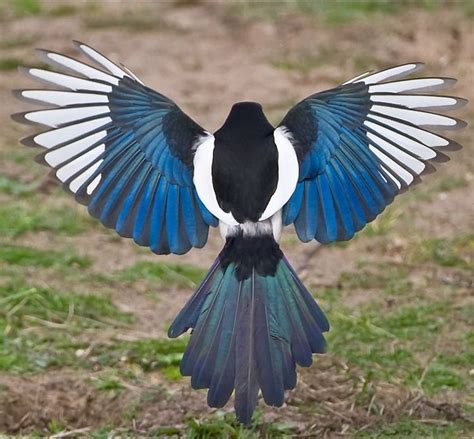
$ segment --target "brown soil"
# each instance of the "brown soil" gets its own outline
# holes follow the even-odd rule
[[[128,386],[119,392],[98,392],[91,383],[92,374],[82,375],[75,371],[63,370],[29,378],[0,375],[0,430],[11,434],[43,431],[47,432],[52,419],[66,429],[81,435],[105,425],[113,425],[118,435],[123,430],[139,435],[152,433],[161,427],[172,426],[183,428],[189,419],[203,420],[212,410],[205,406],[205,391],[193,391],[186,385],[162,385],[162,380],[152,374],[147,375],[147,381],[137,386]],[[317,358],[317,363],[310,369],[301,369],[297,387],[287,395],[285,405],[279,409],[264,407],[262,419],[266,422],[291,423],[293,433],[299,437],[332,437],[334,433],[343,434],[350,429],[360,431],[394,422],[404,416],[410,416],[420,420],[441,425],[454,420],[468,420],[458,405],[451,403],[434,401],[420,394],[406,391],[395,385],[383,383],[367,385],[360,374],[329,355]],[[231,403],[224,411],[231,412]]]

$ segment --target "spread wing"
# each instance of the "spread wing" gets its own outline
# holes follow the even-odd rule
[[[115,229],[121,236],[133,238],[138,245],[149,246],[153,252],[183,254],[193,247],[201,247],[206,243],[209,225],[216,226],[217,222],[200,201],[193,184],[193,157],[195,148],[208,134],[179,108],[173,101],[146,86],[126,68],[115,64],[87,45],[77,42],[78,48],[101,68],[96,68],[63,55],[48,51],[39,51],[45,61],[67,72],[60,73],[34,68],[23,69],[31,78],[56,86],[59,90],[41,89],[16,91],[17,96],[26,100],[49,104],[50,108],[13,115],[14,120],[48,126],[49,130],[22,140],[23,144],[44,147],[45,151],[40,156],[42,161],[53,168],[55,175],[80,203],[87,205],[89,212],[106,226]]]
[[[299,239],[306,242],[315,239],[323,243],[349,239],[384,210],[394,197],[416,181],[423,172],[433,170],[432,161],[445,161],[448,157],[441,151],[457,148],[456,144],[443,136],[433,133],[431,129],[452,129],[464,126],[465,122],[435,113],[440,110],[456,108],[464,104],[466,100],[447,96],[424,94],[452,84],[456,81],[449,78],[399,79],[421,68],[420,64],[415,63],[399,66],[375,73],[366,73],[333,89],[312,95],[295,105],[287,114],[280,125],[294,146],[299,160],[299,179],[294,193],[283,209],[283,219],[285,226],[294,223]]]

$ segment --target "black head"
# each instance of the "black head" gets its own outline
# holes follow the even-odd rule
[[[262,107],[259,103],[253,102],[239,102],[234,104],[226,120],[220,129],[215,133],[215,137],[231,141],[237,138],[248,140],[255,140],[264,138],[272,134],[274,129],[264,114]]]

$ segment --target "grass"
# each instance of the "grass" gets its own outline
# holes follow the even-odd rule
[[[40,0],[7,0],[6,2],[9,7],[14,11],[15,15],[20,17],[25,16],[39,15],[42,11],[42,6]]]
[[[19,197],[25,197],[33,194],[36,192],[37,186],[36,184],[29,184],[15,178],[0,175],[0,192],[9,195],[13,195]]]
[[[107,373],[91,378],[93,384],[99,391],[110,392],[116,394],[120,392],[124,387],[121,380],[117,375],[112,372],[107,372]]]
[[[329,350],[347,361],[350,366],[360,368],[368,381],[380,379],[395,383],[400,382],[409,387],[420,388],[430,396],[449,389],[458,390],[466,386],[469,380],[468,362],[472,357],[463,350],[468,347],[458,342],[459,352],[456,357],[456,361],[446,361],[446,357],[439,358],[431,351],[440,341],[439,334],[450,324],[445,315],[450,315],[450,319],[456,319],[457,312],[446,302],[436,302],[430,305],[406,306],[391,312],[386,310],[382,312],[379,307],[367,310],[354,318],[347,309],[328,313],[333,329],[328,335]],[[434,356],[433,360],[426,364],[419,358],[422,353]]]
[[[116,273],[120,279],[131,282],[145,280],[151,283],[155,286],[171,285],[175,285],[188,288],[195,288],[203,278],[206,273],[206,271],[189,264],[176,264],[159,262],[140,261]]]
[[[286,16],[299,14],[309,17],[317,17],[320,22],[329,25],[337,25],[357,21],[372,19],[376,16],[392,15],[404,12],[409,8],[414,9],[423,9],[429,11],[435,11],[444,6],[445,2],[437,0],[400,0],[396,2],[380,0],[363,0],[353,1],[337,0],[333,1],[323,0],[316,1],[310,0],[283,0],[279,2],[277,8],[273,2],[253,2],[249,0],[244,0],[230,5],[230,11],[248,18],[260,20],[275,20]],[[469,15],[471,10],[469,2],[456,2],[449,5],[457,8]]]
[[[0,370],[22,373],[38,371],[46,368],[73,364],[77,363],[76,351],[85,345],[79,336],[85,331],[98,329],[111,324],[111,322],[124,323],[131,322],[131,316],[119,311],[107,297],[60,292],[49,289],[15,283],[3,283],[0,287]]]
[[[17,266],[33,266],[45,268],[53,267],[68,267],[84,269],[89,267],[92,263],[91,259],[86,257],[80,257],[71,251],[67,252],[61,252],[49,250],[44,250],[36,249],[24,246],[1,244],[0,249],[0,263],[4,263]]]
[[[0,41],[0,48],[5,49],[11,49],[21,47],[29,46],[36,41],[38,37],[32,34],[24,34],[26,35],[14,36],[8,36],[4,38]]]
[[[81,367],[86,369],[109,368],[124,369],[138,367],[145,372],[164,368],[164,376],[173,380],[179,379],[178,366],[184,351],[187,341],[186,337],[173,340],[150,339],[131,341],[106,338],[101,342],[96,340],[97,334],[109,327],[128,325],[133,322],[132,315],[122,312],[106,297],[91,294],[61,293],[54,290],[19,284],[7,283],[0,286],[0,370],[18,373],[33,372],[57,366]],[[81,359],[86,350],[91,351],[87,358]]]
[[[458,236],[452,239],[440,238],[434,238],[421,240],[414,247],[412,254],[412,260],[417,263],[433,263],[442,267],[455,267],[473,271],[473,262],[472,257],[474,249],[474,235],[469,234]]]
[[[403,250],[405,258],[399,262],[360,261],[356,272],[342,273],[336,284],[339,290],[329,289],[315,293],[328,312],[332,328],[328,335],[329,350],[347,361],[350,367],[357,367],[362,371],[367,380],[381,380],[401,383],[409,388],[420,389],[429,396],[449,391],[461,391],[472,387],[470,375],[474,358],[472,354],[472,333],[466,330],[474,325],[474,307],[468,304],[458,305],[457,301],[467,294],[472,263],[473,238],[471,234],[461,234],[451,238],[412,238],[408,247]],[[362,302],[354,310],[340,305],[339,296],[346,293],[350,297],[372,291],[375,298]],[[434,266],[439,272],[434,278],[428,267]],[[439,283],[439,279],[445,279],[449,272],[450,280],[443,285]]]
[[[10,203],[0,205],[0,236],[7,237],[17,237],[28,232],[47,231],[62,234],[73,235],[77,235],[90,228],[91,225],[97,223],[88,217],[81,206],[61,206],[53,207],[42,204],[37,201],[33,203],[17,202],[13,201]]]
[[[24,65],[24,61],[18,58],[10,57],[0,58],[0,71],[12,71],[17,70],[18,66]]]
[[[83,15],[83,22],[86,28],[93,29],[119,28],[132,32],[142,32],[153,31],[159,29],[172,29],[169,24],[165,22],[159,15],[157,15],[155,10],[146,6],[139,8],[132,8],[120,11],[108,9],[104,9],[97,4],[87,9]]]
[[[179,365],[181,359],[188,340],[185,336],[178,339],[156,339],[140,340],[128,342],[117,342],[105,349],[105,354],[102,360],[102,364],[108,366],[116,366],[119,361],[139,366],[143,371],[147,372],[164,368],[169,377],[177,375],[173,369]]]
[[[11,71],[16,71],[19,67],[23,66],[27,66],[33,68],[41,69],[46,70],[52,70],[52,68],[49,64],[40,62],[30,62],[30,61],[15,57],[5,57],[0,59],[0,71],[8,72]]]
[[[298,56],[294,56],[283,58],[274,59],[270,61],[270,64],[279,69],[299,72],[306,75],[316,68],[332,62],[339,55],[332,48],[324,47],[319,49],[317,53],[314,54],[310,53],[303,53]]]
[[[429,438],[444,439],[449,439],[457,437],[469,437],[464,435],[469,431],[470,427],[468,423],[463,421],[452,422],[448,424],[432,422],[432,423],[409,419],[408,417],[404,417],[399,421],[381,426],[374,431],[367,433],[358,434],[354,437],[361,439],[377,439],[391,437],[395,437],[407,439]]]

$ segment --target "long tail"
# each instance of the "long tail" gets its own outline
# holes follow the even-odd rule
[[[272,237],[248,237],[238,236],[227,239],[226,245],[214,263],[201,285],[178,315],[169,330],[169,337],[176,337],[193,327],[192,335],[181,363],[181,374],[191,377],[192,387],[196,389],[208,388],[208,404],[212,407],[224,407],[235,388],[235,408],[238,421],[248,424],[256,407],[259,388],[267,405],[282,406],[284,399],[284,391],[296,387],[296,365],[309,366],[312,362],[312,353],[324,353],[325,342],[322,333],[329,330],[328,321],[311,295],[301,282]]]

